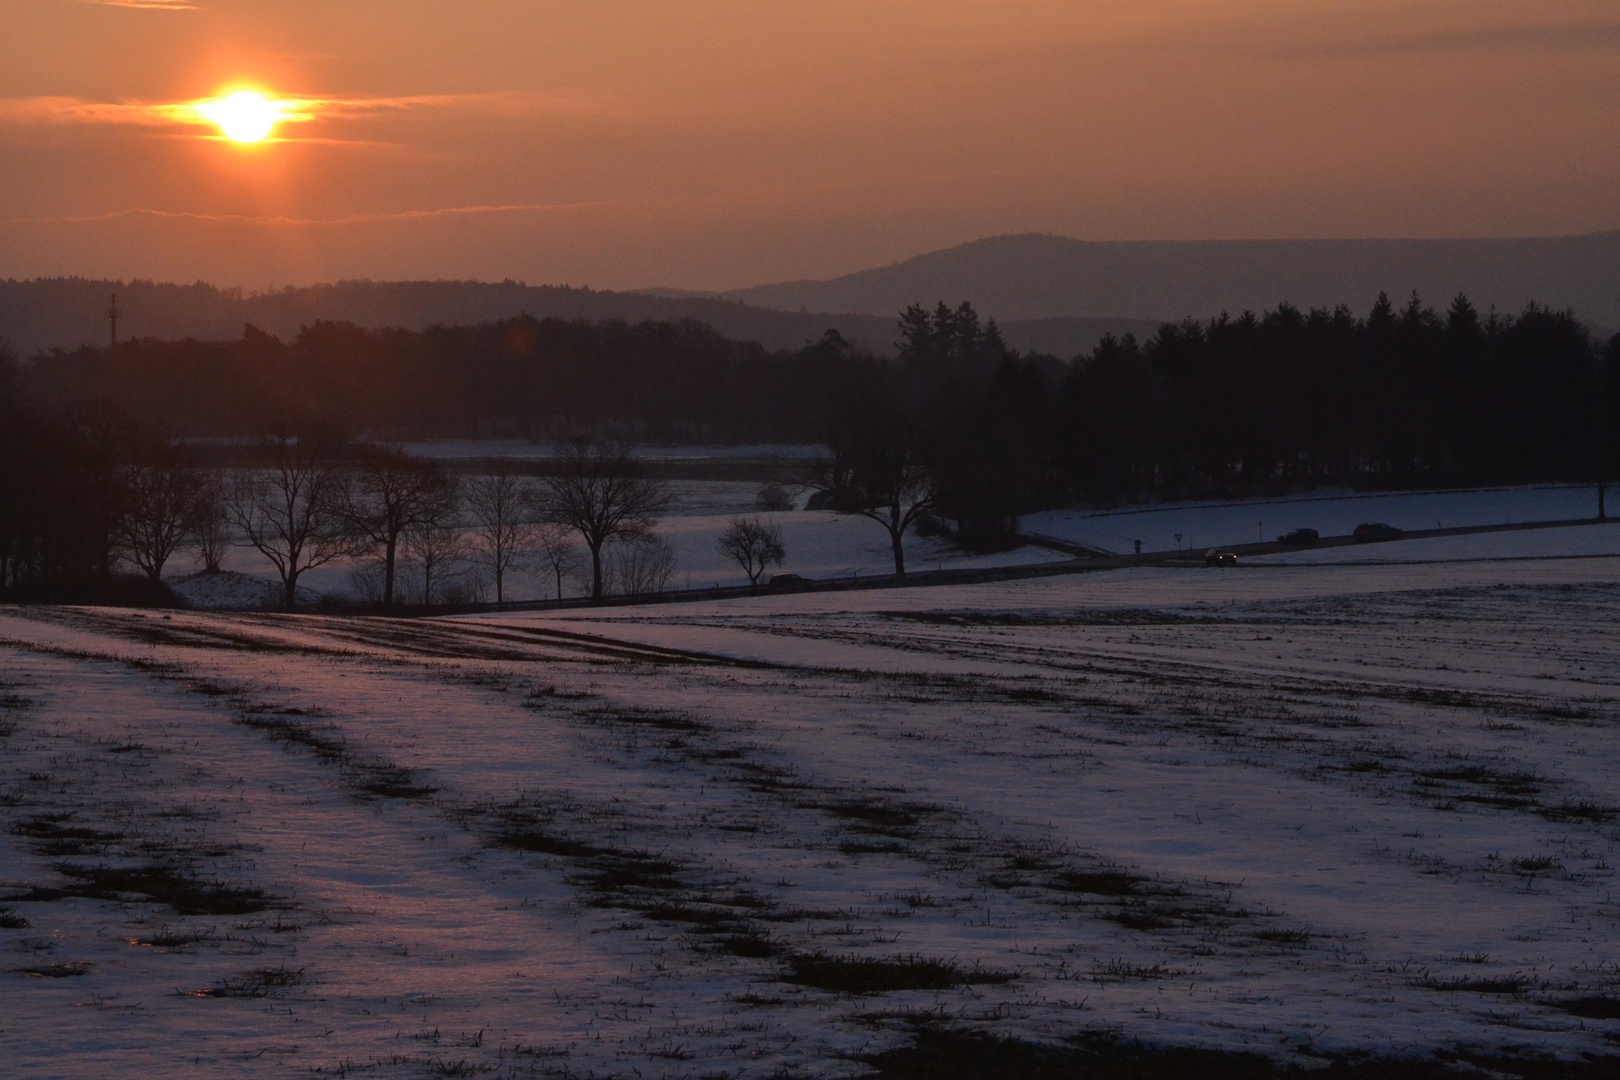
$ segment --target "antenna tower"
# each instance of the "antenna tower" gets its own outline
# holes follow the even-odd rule
[[[105,313],[110,325],[110,338],[112,347],[116,347],[118,342],[117,335],[117,321],[123,313],[118,307],[116,301],[116,292],[110,295],[110,304]]]

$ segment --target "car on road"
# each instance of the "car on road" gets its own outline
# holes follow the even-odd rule
[[[1204,557],[1205,566],[1237,566],[1237,557],[1235,553],[1229,550],[1212,549],[1207,550]]]
[[[769,587],[773,590],[794,590],[803,588],[813,584],[811,579],[793,573],[785,573],[772,576],[769,582]]]
[[[1277,537],[1277,542],[1289,545],[1304,546],[1314,544],[1319,538],[1319,532],[1311,528],[1300,527]]]
[[[1401,539],[1404,535],[1401,529],[1382,523],[1364,523],[1357,526],[1352,535],[1354,540],[1359,543],[1389,541]]]

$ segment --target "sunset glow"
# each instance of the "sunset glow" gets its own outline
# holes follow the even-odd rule
[[[217,124],[226,137],[236,142],[253,143],[261,141],[271,134],[278,122],[285,118],[280,103],[272,101],[255,91],[238,91],[201,105],[199,111]]]
[[[795,5],[624,0],[546,6],[499,0],[474,5],[250,4],[224,0],[63,0],[0,5],[0,39],[30,43],[0,89],[0,219],[0,277],[82,273],[247,283],[439,276],[590,282],[594,287],[716,289],[844,274],[982,237],[1036,231],[1092,240],[1541,236],[1620,228],[1620,142],[1590,136],[1620,126],[1620,18],[1613,1],[1347,0],[1341,4],[912,0]]]

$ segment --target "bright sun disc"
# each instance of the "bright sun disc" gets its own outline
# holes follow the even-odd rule
[[[281,118],[277,105],[256,92],[238,91],[212,103],[208,112],[227,137],[235,141],[246,143],[256,142],[265,138]]]

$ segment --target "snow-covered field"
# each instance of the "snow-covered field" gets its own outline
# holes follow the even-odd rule
[[[1595,490],[1589,486],[1537,486],[1469,491],[1401,493],[1371,496],[1329,493],[1260,502],[1179,504],[1123,511],[1050,511],[1023,518],[1022,531],[1118,553],[1131,552],[1136,538],[1147,552],[1252,542],[1304,524],[1326,535],[1346,535],[1361,521],[1377,520],[1411,529],[1581,519],[1596,514]],[[719,552],[715,542],[733,515],[754,515],[760,485],[746,481],[684,480],[668,482],[672,505],[655,530],[671,544],[676,558],[669,589],[746,585],[744,572]],[[791,573],[814,579],[844,579],[893,573],[887,533],[875,522],[856,516],[797,510],[760,515],[783,529],[787,558],[770,573]],[[1300,552],[1268,557],[1267,561],[1306,563],[1490,557],[1491,553],[1527,553],[1527,542],[1544,554],[1613,554],[1620,550],[1620,534],[1573,529],[1550,531],[1537,539],[1466,537]],[[198,608],[278,606],[274,569],[260,554],[239,546],[226,555],[225,569],[250,579],[193,577],[200,566],[183,554],[171,562],[167,576],[189,603]],[[971,569],[1044,563],[1068,558],[1062,553],[1033,545],[991,555],[963,554],[941,539],[907,535],[908,570]],[[351,596],[353,560],[344,559],[315,569],[301,578],[302,593],[312,605],[322,595]],[[509,600],[547,599],[555,595],[555,583],[539,566],[521,567],[508,583]],[[566,597],[588,594],[588,583],[576,572],[563,584]]]
[[[908,1041],[917,1018],[1042,1041],[1104,1030],[1158,1042],[1247,1048],[1297,1061],[1351,1049],[1401,1054],[1513,1046],[1569,1056],[1612,1051],[1620,1016],[1620,725],[1620,557],[1581,556],[1360,565],[1245,565],[1235,570],[1144,568],[1005,584],[763,597],[730,602],[421,621],[36,608],[0,610],[0,1060],[5,1076],[837,1076],[861,1074],[861,1057]]]
[[[675,565],[667,587],[677,589],[747,585],[746,573],[718,551],[717,539],[734,515],[756,515],[758,483],[723,481],[678,481],[668,484],[672,505],[655,530],[675,549]],[[770,568],[770,573],[792,573],[818,580],[892,574],[893,561],[887,532],[879,524],[860,516],[798,510],[757,515],[781,528],[787,555],[783,565]],[[259,581],[260,586],[234,579],[222,583],[194,576],[201,566],[183,555],[172,562],[166,577],[194,607],[251,606],[266,596],[264,589],[279,583],[271,564],[254,550],[238,546],[229,552],[223,568]],[[1033,546],[990,555],[964,554],[942,539],[906,536],[907,569],[976,568],[1046,562],[1066,558],[1061,554]],[[349,576],[354,561],[345,559],[318,568],[299,578],[312,603],[323,593],[341,596],[353,592]],[[555,595],[554,581],[537,566],[522,567],[509,584],[509,600],[546,599]],[[564,582],[565,596],[589,595],[589,583],[577,573]],[[268,606],[277,606],[278,598],[271,593]]]
[[[1375,494],[1325,491],[1303,496],[1236,502],[1170,504],[1103,512],[1084,510],[1042,512],[1022,519],[1023,530],[1120,554],[1132,552],[1134,541],[1141,540],[1144,551],[1165,551],[1268,541],[1298,527],[1316,528],[1322,536],[1347,536],[1362,522],[1382,522],[1404,530],[1413,530],[1587,519],[1597,516],[1597,494],[1593,485],[1540,485],[1509,488]]]

